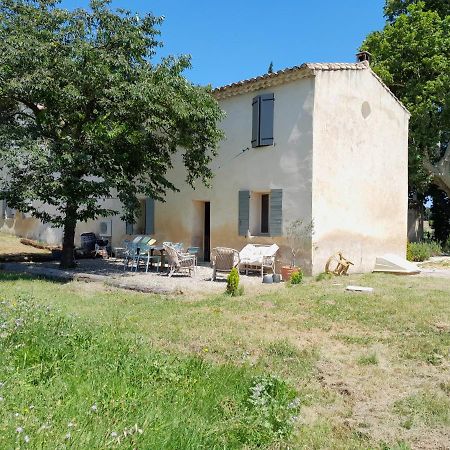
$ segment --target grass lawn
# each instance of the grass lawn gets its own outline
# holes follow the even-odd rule
[[[317,282],[308,278],[304,284],[265,294],[250,293],[234,298],[223,295],[198,298],[186,296],[171,297],[129,293],[95,284],[73,283],[63,284],[0,273],[0,337],[1,367],[0,448],[25,447],[25,435],[29,448],[148,448],[187,449],[238,448],[371,449],[446,448],[450,439],[450,404],[449,359],[450,337],[450,284],[448,279],[383,275],[359,275]],[[375,287],[374,294],[347,293],[344,289],[346,283]]]

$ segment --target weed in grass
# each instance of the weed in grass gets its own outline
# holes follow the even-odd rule
[[[294,358],[299,356],[299,350],[291,344],[286,340],[280,340],[276,341],[270,343],[267,347],[266,351],[268,355],[284,358]]]
[[[376,340],[372,337],[368,336],[361,336],[339,335],[334,335],[333,338],[340,341],[348,344],[357,345],[368,345],[374,342]]]
[[[330,280],[334,278],[334,275],[331,273],[327,272],[323,272],[319,274],[318,274],[315,279],[318,282],[326,280]]]
[[[439,386],[442,391],[446,394],[450,396],[450,382],[441,382]]]
[[[376,354],[374,353],[367,355],[363,355],[359,357],[357,361],[359,365],[365,366],[370,365],[377,365],[378,363],[378,358]]]
[[[401,416],[405,417],[403,424],[404,427],[409,429],[416,424],[423,424],[430,427],[450,424],[450,398],[437,392],[422,392],[422,393],[412,395],[394,403],[394,412]]]

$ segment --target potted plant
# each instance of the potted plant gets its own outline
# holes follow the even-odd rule
[[[291,251],[292,259],[291,257],[290,265],[284,265],[281,269],[282,279],[286,281],[290,279],[292,273],[301,271],[300,267],[296,266],[296,261],[301,251],[305,249],[306,245],[310,243],[313,233],[314,226],[313,225],[313,220],[307,223],[300,219],[296,219],[289,224],[286,230],[286,238]]]

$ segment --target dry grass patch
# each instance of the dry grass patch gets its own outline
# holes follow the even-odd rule
[[[418,264],[419,267],[425,269],[450,269],[450,256],[446,257],[442,257],[434,258],[432,260],[423,262]]]
[[[0,259],[5,259],[6,257],[19,256],[25,257],[28,256],[34,256],[38,255],[51,256],[51,251],[44,249],[39,249],[32,246],[22,244],[19,238],[15,236],[3,233],[0,233]]]

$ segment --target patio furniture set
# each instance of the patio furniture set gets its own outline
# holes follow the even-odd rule
[[[191,276],[195,272],[198,262],[199,247],[190,247],[184,250],[182,243],[165,242],[161,245],[155,245],[157,241],[150,236],[140,235],[129,241],[124,241],[124,247],[114,249],[117,257],[122,254],[124,262],[124,271],[128,268],[136,273],[141,265],[145,266],[146,273],[154,264],[158,273],[165,268],[169,277],[176,273],[186,272]],[[250,271],[257,272],[263,277],[265,272],[270,271],[275,275],[275,256],[279,248],[276,244],[267,245],[259,244],[248,244],[240,252],[232,248],[220,247],[213,248],[211,252],[211,265],[213,270],[211,280],[215,280],[218,272],[229,273],[234,267],[243,272],[247,275]]]
[[[119,249],[115,248],[117,258],[118,253],[122,253],[124,261],[124,271],[129,267],[131,271],[138,271],[139,267],[144,263],[146,272],[155,264],[158,273],[161,267],[165,267],[165,261],[167,258],[167,267],[168,275],[171,276],[176,272],[180,272],[186,270],[190,275],[194,272],[197,265],[197,256],[199,249],[198,247],[189,247],[185,252],[181,243],[164,242],[163,245],[155,245],[156,241],[150,236],[138,235],[131,241],[124,241],[124,247]],[[160,254],[155,254],[156,250]]]

